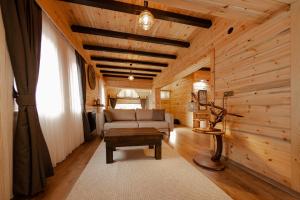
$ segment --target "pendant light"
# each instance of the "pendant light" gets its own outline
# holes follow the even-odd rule
[[[129,74],[128,78],[130,81],[134,80],[134,75],[133,77],[131,70],[130,72],[130,76]]]
[[[138,22],[141,27],[145,30],[149,30],[151,28],[154,23],[154,17],[151,12],[147,10],[148,6],[148,1],[144,1],[144,4],[145,10],[140,13]]]

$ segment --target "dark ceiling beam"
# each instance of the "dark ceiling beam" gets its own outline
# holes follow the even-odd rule
[[[178,57],[175,55],[170,54],[158,53],[143,51],[127,49],[118,48],[108,47],[96,45],[92,45],[84,44],[83,47],[86,50],[102,51],[107,52],[119,53],[132,54],[144,56],[156,57],[160,58],[175,59]]]
[[[128,76],[118,75],[107,74],[103,74],[104,77],[111,77],[120,78],[124,78],[128,79]],[[147,77],[140,77],[136,76],[133,78],[138,79],[153,80],[153,78]]]
[[[143,11],[145,10],[145,6],[131,4],[117,1],[99,0],[62,0],[62,1],[74,3],[83,5],[88,6],[100,8],[115,11],[122,12],[131,14],[138,15]],[[212,21],[210,20],[197,17],[171,12],[148,7],[147,10],[149,10],[157,20],[158,19],[179,23],[204,28],[210,28],[212,25]]]
[[[210,71],[210,68],[208,67],[203,67],[198,70],[202,71]]]
[[[128,70],[139,71],[154,72],[162,72],[162,70],[158,69],[141,68],[129,67],[118,66],[104,65],[103,65],[97,64],[96,66],[97,68],[106,69],[115,69]]]
[[[133,74],[131,75],[146,76],[154,77],[157,75],[155,74],[139,73],[131,72],[133,73],[128,72],[116,71],[105,70],[101,70],[99,71],[103,74],[120,74],[129,75]]]
[[[168,67],[168,63],[164,63],[149,61],[134,60],[128,59],[115,58],[99,56],[91,56],[91,60],[96,61],[114,62],[123,63],[133,63],[137,64],[148,65],[162,67]]]
[[[153,43],[163,45],[167,45],[179,47],[188,48],[190,45],[190,43],[185,41],[174,40],[170,39],[155,37],[150,36],[140,35],[129,33],[115,31],[103,29],[101,29],[89,27],[77,25],[72,25],[71,28],[73,32],[85,34],[97,35],[122,39],[133,40],[143,42]]]

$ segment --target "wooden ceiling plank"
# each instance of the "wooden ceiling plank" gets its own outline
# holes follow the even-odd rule
[[[131,81],[128,81],[128,76],[127,78],[121,77],[123,78],[111,77],[106,77],[104,78],[105,82],[105,86],[108,87],[126,88],[133,88],[138,89],[136,88],[147,89],[151,89],[152,87],[153,80],[147,80],[135,79]]]
[[[139,73],[134,72],[130,73],[132,72],[117,71],[104,70],[101,70],[99,71],[103,74],[117,74],[132,75],[130,74],[134,75],[145,76],[155,77],[157,75],[155,74]]]
[[[172,59],[176,59],[177,57],[176,55],[170,54],[159,53],[144,51],[128,49],[118,48],[108,47],[96,45],[92,45],[84,44],[83,47],[86,50],[101,51],[117,53],[134,54],[138,55],[154,57]]]
[[[115,31],[88,27],[77,25],[72,25],[71,28],[73,32],[85,34],[96,35],[97,35],[116,38],[129,40],[133,40],[143,42],[153,43],[157,44],[174,46],[178,47],[187,48],[190,46],[190,43],[185,41],[174,40],[170,39],[155,37],[150,36],[140,35],[129,33]]]
[[[296,0],[266,0],[262,1],[256,0],[258,1],[232,0],[213,0],[215,1],[207,0],[191,0],[187,1],[179,0],[151,0],[149,1],[160,3],[167,5],[171,5],[176,8],[188,10],[194,12],[198,12],[211,15],[225,18],[229,19],[248,20],[255,21],[259,22],[264,20],[267,17],[281,8],[286,6],[291,2]]]
[[[115,58],[99,56],[91,56],[91,60],[96,61],[103,61],[110,62],[127,63],[133,63],[137,64],[148,65],[162,67],[168,67],[168,63],[164,63],[148,61],[137,60],[127,59]]]
[[[128,76],[120,75],[105,74],[103,74],[103,77],[109,77],[120,78],[124,78],[128,79]],[[153,80],[153,78],[149,77],[139,77],[137,76],[133,78],[138,79],[142,79],[149,80]]]
[[[132,70],[138,71],[153,72],[162,72],[162,70],[158,69],[141,68],[129,67],[116,66],[108,65],[103,65],[97,64],[96,67],[99,68],[104,69],[102,68],[107,69],[117,69]]]
[[[100,0],[62,0],[62,1],[79,4],[87,6],[95,7],[115,11],[131,14],[138,15],[143,11],[145,10],[145,6],[136,5],[123,2],[114,1]],[[177,13],[166,11],[148,7],[147,10],[149,10],[157,20],[158,19],[179,23],[194,26],[204,28],[210,28],[212,25],[212,21],[208,19],[205,19]]]

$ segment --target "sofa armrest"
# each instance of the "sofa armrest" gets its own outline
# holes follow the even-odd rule
[[[174,119],[173,115],[169,113],[165,113],[165,122],[166,120],[169,124],[170,131],[173,131],[174,127]]]

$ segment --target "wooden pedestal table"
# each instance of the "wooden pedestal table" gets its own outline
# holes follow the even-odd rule
[[[194,128],[193,131],[198,133],[212,135],[215,137],[216,149],[215,147],[214,152],[212,156],[199,154],[194,157],[193,161],[198,165],[204,168],[216,171],[221,171],[225,169],[225,165],[221,162],[222,151],[223,147],[223,138],[224,132],[219,129],[208,130],[204,129]]]

